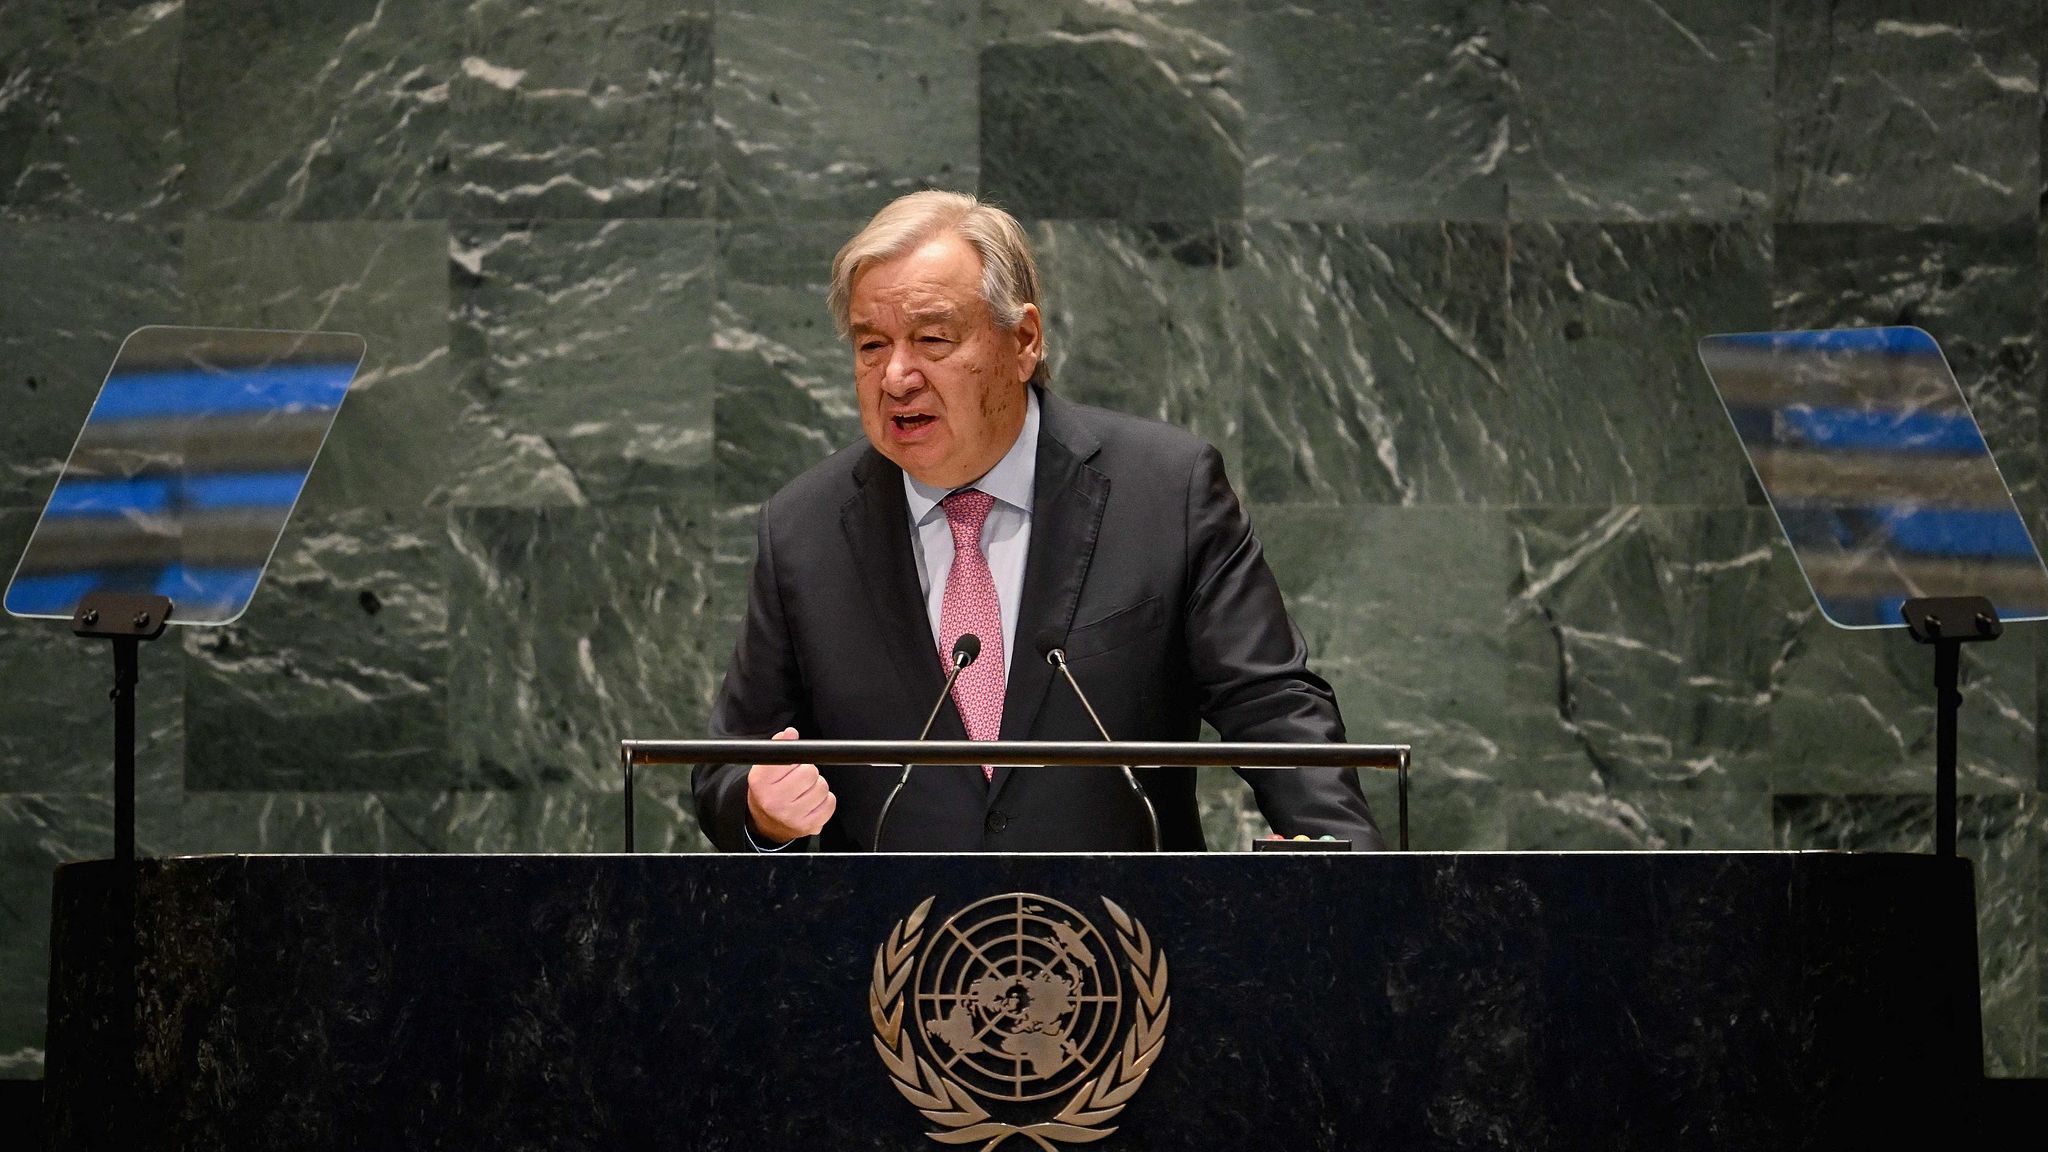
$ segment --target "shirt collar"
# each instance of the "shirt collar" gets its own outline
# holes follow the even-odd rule
[[[1027,388],[1027,414],[1018,437],[1004,457],[980,479],[959,487],[977,489],[1028,514],[1031,510],[1040,422],[1040,407],[1035,388]],[[904,477],[906,494],[913,523],[922,523],[933,514],[940,501],[957,489],[942,489],[919,482],[906,471]]]

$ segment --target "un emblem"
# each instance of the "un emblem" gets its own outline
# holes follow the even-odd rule
[[[929,897],[895,927],[877,952],[868,996],[876,1045],[895,1086],[938,1129],[926,1135],[946,1145],[982,1142],[984,1152],[1018,1135],[1049,1151],[1055,1142],[1091,1142],[1116,1130],[1106,1126],[1138,1090],[1161,1052],[1169,1009],[1166,956],[1154,947],[1143,925],[1106,898],[1101,901],[1115,928],[1114,944],[1076,909],[1041,895],[1013,893],[983,899],[955,913],[925,939]]]

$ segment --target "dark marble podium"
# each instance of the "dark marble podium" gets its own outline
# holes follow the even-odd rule
[[[55,1149],[939,1149],[931,1130],[986,1149],[990,1129],[928,1122],[894,1087],[879,1049],[870,991],[907,972],[890,1004],[908,1005],[925,977],[897,929],[932,897],[919,939],[948,941],[942,921],[979,900],[1022,891],[1064,905],[1092,925],[1098,962],[1117,962],[1127,1028],[1147,992],[1159,1048],[1119,1113],[1069,1140],[1114,1128],[1100,1149],[1763,1149],[1891,1146],[1943,1122],[1939,1109],[1977,1069],[1975,950],[1968,862],[1907,855],[1654,853],[935,857],[209,857],[69,865],[57,873],[47,1079]],[[1041,1123],[1061,1102],[988,1105],[995,1123]],[[1084,1146],[1041,1133],[997,1135],[1007,1152]],[[1103,1075],[1132,1078],[1113,1050]]]

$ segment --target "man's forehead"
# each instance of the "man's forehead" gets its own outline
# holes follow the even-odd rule
[[[857,271],[852,284],[852,301],[856,306],[885,307],[904,313],[924,314],[946,308],[957,314],[979,298],[983,270],[978,253],[956,235],[948,234],[931,238],[903,255],[866,265]]]
[[[969,293],[966,301],[955,298],[956,294],[925,285],[891,285],[875,292],[856,292],[850,311],[852,327],[861,328],[881,324],[906,322],[916,324],[943,323],[963,319],[979,295]]]

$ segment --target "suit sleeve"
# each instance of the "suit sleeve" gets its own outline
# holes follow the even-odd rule
[[[802,732],[811,728],[802,702],[806,699],[801,669],[788,628],[775,568],[769,508],[761,512],[756,560],[751,575],[746,610],[726,675],[707,725],[710,738],[764,738],[792,725]],[[748,833],[747,780],[749,764],[697,765],[692,774],[693,796],[700,826],[719,851],[756,852]],[[789,846],[795,851],[807,848],[807,842]]]
[[[1263,550],[1225,476],[1222,459],[1213,447],[1204,446],[1190,476],[1187,497],[1187,568],[1191,583],[1186,615],[1188,653],[1202,716],[1228,741],[1314,743],[1342,742],[1346,736],[1334,693],[1327,682],[1308,669],[1305,640],[1287,613],[1278,585],[1263,557]],[[1385,846],[1353,769],[1305,768],[1240,770],[1273,830],[1286,835],[1331,835],[1350,840],[1358,850],[1379,850]]]

